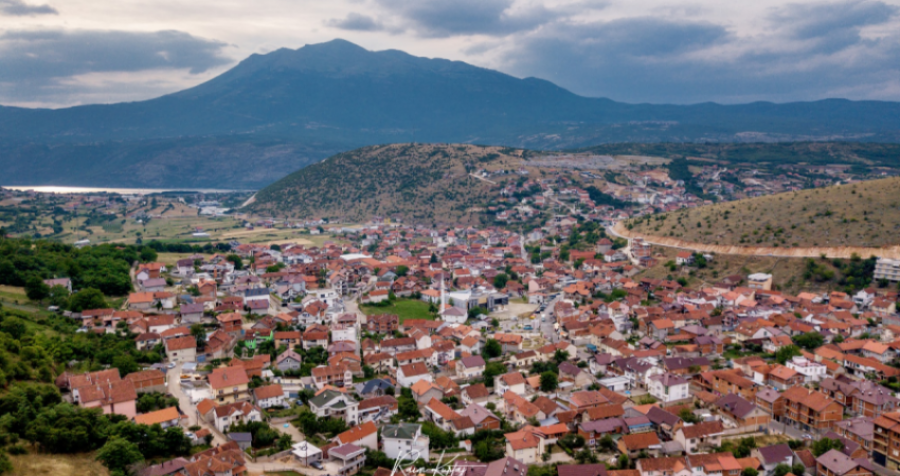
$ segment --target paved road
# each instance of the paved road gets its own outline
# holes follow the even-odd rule
[[[215,428],[203,421],[198,421],[197,416],[196,407],[192,404],[188,395],[183,392],[180,383],[180,379],[182,364],[178,364],[175,368],[167,370],[167,379],[168,393],[178,399],[180,409],[187,417],[186,427],[194,426],[199,424],[201,427],[209,429],[213,435],[213,446],[226,443],[225,437],[224,439]]]
[[[561,294],[547,305],[545,311],[541,314],[546,316],[544,322],[542,322],[540,327],[542,335],[552,343],[556,343],[560,341],[558,333],[553,327],[556,321],[553,315],[553,311],[557,302],[561,299]]]
[[[807,434],[807,432],[802,431],[790,426],[774,421],[769,423],[768,428],[774,433],[784,434],[793,439],[802,439],[803,435]]]

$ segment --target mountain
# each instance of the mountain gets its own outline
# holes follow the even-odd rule
[[[118,104],[81,106],[55,110],[0,107],[0,165],[6,170],[4,184],[31,184],[145,186],[262,187],[292,171],[339,152],[373,144],[401,142],[463,142],[543,149],[575,148],[610,142],[729,142],[807,140],[855,140],[888,142],[900,140],[900,104],[891,102],[830,100],[789,104],[757,103],[729,106],[708,103],[685,106],[618,103],[609,99],[581,97],[542,79],[515,77],[460,62],[416,57],[394,50],[372,52],[340,39],[325,43],[251,56],[227,72],[193,88],[151,100]]]
[[[246,208],[264,215],[305,219],[316,218],[334,218],[349,222],[363,222],[375,216],[388,217],[401,216],[404,220],[418,223],[478,223],[483,215],[481,205],[497,198],[500,188],[487,180],[477,178],[468,172],[477,168],[518,168],[523,162],[522,157],[525,151],[493,146],[478,146],[467,144],[392,144],[379,146],[370,146],[339,154],[304,168],[260,190]]]

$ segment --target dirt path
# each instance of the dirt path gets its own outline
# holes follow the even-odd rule
[[[629,230],[620,222],[608,229],[615,237],[630,238],[640,237],[652,245],[702,252],[722,254],[752,256],[765,256],[794,258],[819,257],[823,255],[829,258],[849,259],[854,254],[864,258],[872,256],[895,259],[900,259],[900,245],[896,245],[879,248],[846,246],[842,247],[810,247],[788,248],[722,245],[712,245],[686,241],[671,237],[662,237],[647,235]]]

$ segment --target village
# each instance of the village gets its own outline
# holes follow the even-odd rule
[[[289,471],[312,476],[366,474],[387,475],[396,468],[450,466],[469,475],[531,474],[555,466],[559,476],[774,476],[891,474],[900,464],[900,410],[898,406],[900,333],[896,287],[866,288],[852,294],[840,292],[787,294],[773,288],[771,274],[732,275],[694,290],[676,281],[637,277],[638,271],[662,259],[647,242],[609,239],[596,224],[563,217],[525,236],[500,228],[407,226],[380,219],[361,227],[331,229],[334,238],[319,246],[286,241],[270,244],[232,243],[228,252],[186,255],[170,263],[158,261],[135,264],[133,288],[122,307],[64,313],[80,323],[80,331],[132,338],[137,349],[159,349],[166,361],[123,376],[116,368],[80,374],[64,373],[55,381],[69,401],[144,424],[181,427],[202,452],[143,467],[140,475],[253,475]],[[686,269],[718,258],[679,251],[673,266]],[[137,402],[149,395],[172,402],[167,407],[140,413]],[[65,277],[45,284],[72,288]]]

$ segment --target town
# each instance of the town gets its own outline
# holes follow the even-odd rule
[[[636,277],[638,271],[660,259],[658,250],[639,240],[611,240],[596,223],[566,218],[525,236],[501,228],[449,227],[437,229],[377,221],[361,227],[334,227],[321,246],[284,241],[269,244],[239,243],[166,260],[146,246],[129,272],[132,290],[119,305],[102,308],[70,305],[83,291],[64,276],[24,285],[37,299],[72,293],[69,304],[51,308],[81,333],[130,342],[136,352],[157,351],[164,360],[122,372],[115,365],[87,372],[64,372],[54,379],[65,401],[152,427],[181,428],[196,450],[169,460],[139,458],[121,469],[148,476],[246,474],[365,475],[446,467],[472,475],[645,476],[684,474],[715,476],[859,476],[894,473],[900,463],[900,397],[898,287],[897,264],[880,259],[878,283],[852,292],[803,292],[793,296],[774,289],[772,274],[732,275],[694,289],[674,280]],[[671,266],[685,269],[713,264],[719,257],[680,252]]]

